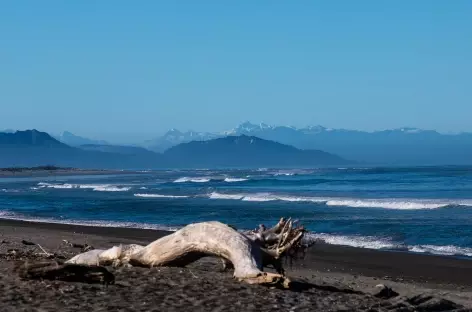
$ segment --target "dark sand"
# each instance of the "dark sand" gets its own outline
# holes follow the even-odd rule
[[[235,281],[229,272],[222,272],[220,262],[212,258],[204,259],[186,268],[108,268],[115,276],[117,284],[106,287],[102,285],[54,281],[22,280],[12,271],[17,260],[24,260],[25,256],[14,259],[7,255],[8,250],[15,249],[22,251],[39,252],[36,246],[24,246],[21,241],[26,240],[38,243],[48,251],[67,258],[81,252],[62,243],[63,239],[76,243],[108,248],[121,243],[134,243],[145,244],[169,233],[163,231],[96,227],[0,220],[0,311],[225,311],[445,311],[453,309],[457,311],[471,311],[472,303],[472,260],[394,252],[387,252],[318,244],[312,247],[304,260],[297,261],[292,268],[286,267],[288,275],[297,282],[295,290],[283,290],[245,284]],[[380,299],[373,296],[377,290],[376,284],[385,284],[400,295],[390,299]]]

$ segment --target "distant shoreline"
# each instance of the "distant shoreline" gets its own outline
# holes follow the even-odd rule
[[[27,177],[37,177],[54,176],[61,175],[59,176],[72,175],[98,175],[121,174],[130,174],[141,173],[137,171],[119,170],[91,169],[68,168],[49,166],[41,166],[39,167],[20,167],[4,168],[0,168],[0,177],[4,178]]]

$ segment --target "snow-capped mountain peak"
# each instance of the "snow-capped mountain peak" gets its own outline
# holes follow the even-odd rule
[[[223,134],[228,135],[237,134],[248,133],[252,133],[257,131],[261,131],[273,129],[274,127],[265,123],[261,122],[260,124],[254,124],[248,121],[247,121],[240,124],[235,128],[232,129],[228,131],[224,131]]]

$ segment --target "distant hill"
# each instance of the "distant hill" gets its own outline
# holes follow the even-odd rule
[[[205,141],[195,141],[187,143],[183,143],[167,150],[164,154],[165,158],[171,160],[173,164],[177,166],[210,167],[302,167],[332,165],[340,165],[349,163],[348,161],[338,156],[318,150],[301,150],[294,147],[255,137],[242,135],[243,136],[230,136],[222,138]]]
[[[105,144],[107,145],[93,144],[85,144],[78,147],[83,150],[103,152],[109,153],[113,153],[125,155],[132,155],[153,156],[157,154],[142,147],[129,146],[111,145]]]
[[[137,147],[105,145],[83,145],[79,148],[69,146],[55,139],[46,133],[35,130],[28,130],[11,133],[0,133],[0,167],[29,167],[47,165],[66,167],[106,169],[141,169],[148,168],[157,169],[161,168],[230,167],[303,167],[345,164],[349,162],[333,154],[317,150],[301,150],[294,147],[250,136],[233,136],[205,141],[196,141],[180,144],[161,154]]]
[[[165,167],[166,162],[164,158],[161,154],[153,152],[141,147],[110,145],[94,145],[91,144],[87,145],[81,145],[79,148],[86,151],[93,152],[100,155],[107,154],[110,159],[119,159],[124,162],[122,166],[117,168],[127,169],[130,168],[134,169],[139,168],[158,168]]]
[[[54,137],[59,141],[71,146],[78,146],[91,144],[95,145],[105,145],[109,144],[106,141],[102,140],[94,140],[78,136],[70,132],[66,131],[64,131],[61,135]]]
[[[143,157],[142,155],[128,154],[124,154],[113,152],[105,152],[93,150],[85,150],[69,146],[57,140],[45,132],[41,132],[36,130],[26,130],[13,133],[0,133],[0,167],[27,167],[47,165],[54,165],[64,167],[97,168],[98,169],[119,169],[156,167],[163,163],[161,155],[150,152],[153,156]]]
[[[27,166],[34,166],[56,164],[64,159],[71,159],[75,154],[74,149],[65,144],[58,141],[46,133],[35,130],[28,130],[24,131],[18,131],[14,133],[0,133],[0,167]]]
[[[27,130],[25,131],[17,131],[13,133],[9,132],[4,133],[0,133],[0,144],[4,147],[8,146],[15,147],[40,147],[55,148],[66,149],[70,147],[51,137],[49,134],[35,130]]]

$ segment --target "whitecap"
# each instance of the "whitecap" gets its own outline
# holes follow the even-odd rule
[[[170,195],[152,194],[143,194],[137,193],[139,194],[134,194],[135,197],[152,198],[187,198],[190,196],[176,195]]]
[[[241,182],[246,181],[249,179],[241,178],[225,178],[224,181],[227,182],[231,183],[232,182]]]
[[[105,187],[97,187],[93,188],[94,191],[109,192],[125,192],[130,190],[132,188],[130,187],[123,187],[111,186],[107,186]]]
[[[69,183],[63,184],[54,184],[42,182],[38,183],[38,185],[41,188],[65,189],[92,189],[93,191],[108,192],[123,192],[128,191],[132,188],[130,187],[119,186],[108,184],[67,184]]]
[[[422,253],[428,253],[440,255],[466,256],[472,257],[472,248],[454,246],[452,245],[441,246],[431,245],[416,245],[411,247],[410,246],[409,251],[413,252]]]
[[[210,199],[224,199],[235,200],[239,200],[243,198],[245,196],[241,194],[225,194],[214,192],[212,192],[209,196]]]
[[[200,183],[205,183],[210,182],[210,179],[208,178],[201,178],[197,177],[195,178],[183,177],[175,180],[174,183],[183,183],[187,182]]]
[[[405,245],[396,243],[390,239],[371,236],[358,236],[354,235],[350,236],[346,235],[338,235],[322,233],[307,233],[307,239],[313,241],[320,240],[328,244],[335,245],[340,245],[354,247],[358,248],[394,250],[407,251],[415,253],[425,253],[448,256],[463,256],[472,257],[472,248],[449,245],[442,246],[440,245]]]
[[[326,205],[331,206],[343,206],[357,208],[380,208],[391,209],[406,210],[429,209],[433,209],[442,208],[451,204],[431,201],[421,200],[412,201],[392,200],[381,200],[359,199],[331,199],[326,202]]]
[[[257,202],[261,202],[274,201],[279,199],[276,197],[274,197],[269,194],[265,195],[266,194],[256,194],[252,195],[247,195],[242,198],[243,201]]]
[[[287,195],[281,195],[269,193],[252,193],[225,194],[214,192],[208,196],[212,199],[228,199],[258,202],[271,201],[304,202],[309,203],[323,203],[328,206],[335,206],[357,208],[371,208],[405,210],[434,209],[442,208],[455,205],[472,206],[472,202],[469,200],[461,200],[453,201],[441,200],[411,199],[360,199],[340,198],[314,197]]]
[[[320,240],[328,244],[337,245],[341,245],[361,248],[376,249],[399,249],[401,246],[387,239],[382,239],[377,237],[369,236],[355,236],[339,235],[335,235],[323,233],[310,233],[306,236],[308,240]]]

